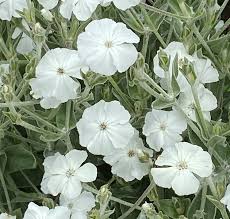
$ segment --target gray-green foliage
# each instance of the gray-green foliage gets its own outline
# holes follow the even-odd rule
[[[191,53],[197,51],[202,56],[209,57],[219,72],[220,81],[207,86],[215,95],[218,101],[218,108],[212,112],[213,120],[205,125],[199,119],[197,124],[190,121],[188,130],[184,134],[184,138],[194,144],[201,146],[212,154],[215,170],[213,175],[210,179],[213,187],[205,180],[201,183],[203,189],[196,194],[188,197],[175,197],[173,191],[155,187],[145,200],[154,204],[152,219],[184,218],[193,219],[210,219],[229,218],[228,214],[219,200],[223,197],[229,178],[230,153],[229,144],[230,129],[229,118],[230,96],[230,35],[228,31],[230,20],[226,20],[224,26],[216,32],[215,27],[218,22],[228,1],[221,2],[222,6],[216,12],[213,8],[216,3],[215,0],[149,0],[149,4],[143,3],[127,11],[120,11],[111,5],[105,8],[99,6],[92,19],[108,17],[125,23],[139,35],[141,42],[138,46],[139,57],[136,63],[127,72],[109,77],[100,76],[90,72],[84,75],[81,86],[82,92],[78,99],[69,101],[56,109],[46,110],[40,107],[38,100],[33,99],[30,93],[31,89],[28,83],[35,74],[35,67],[48,48],[64,47],[76,49],[76,39],[90,21],[80,22],[73,16],[69,22],[61,16],[55,8],[52,12],[54,16],[53,21],[47,21],[42,17],[40,12],[41,6],[35,1],[28,1],[30,7],[21,15],[30,26],[31,32],[25,31],[34,41],[36,45],[35,51],[25,56],[16,53],[16,47],[21,35],[13,41],[11,37],[15,27],[21,27],[21,19],[14,18],[11,22],[0,21],[0,64],[6,63],[10,64],[10,73],[3,76],[3,85],[1,89],[0,106],[0,210],[14,213],[21,219],[28,202],[33,201],[40,203],[50,204],[49,196],[43,195],[39,190],[43,172],[42,163],[45,157],[53,154],[57,151],[64,153],[71,148],[82,149],[78,141],[78,135],[75,125],[83,113],[84,109],[102,99],[107,101],[119,100],[132,116],[132,125],[141,131],[146,113],[152,108],[165,109],[174,105],[179,89],[176,80],[172,80],[172,90],[173,96],[171,96],[162,89],[154,75],[152,61],[158,49],[166,47],[170,41],[182,41]],[[120,198],[118,200],[111,198],[103,218],[118,218],[131,207],[118,201],[123,199],[127,203],[133,203],[138,199],[149,184],[149,180],[147,176],[141,181],[125,182],[121,179],[115,177],[110,189],[113,197]],[[109,182],[112,176],[100,157],[89,156],[90,161],[97,165],[99,174],[94,186],[99,187]],[[136,208],[127,218],[136,218],[140,212],[140,206]],[[90,216],[90,218],[99,218],[97,209]],[[142,213],[143,218],[151,218],[146,216]]]

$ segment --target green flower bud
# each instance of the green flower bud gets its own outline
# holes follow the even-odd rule
[[[169,70],[170,60],[167,54],[162,50],[160,50],[159,54],[158,52],[159,60],[159,64],[162,69],[164,69],[164,71],[168,71]]]

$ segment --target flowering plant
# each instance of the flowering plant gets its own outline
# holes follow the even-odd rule
[[[0,219],[207,219],[229,219],[230,215],[230,144],[230,60],[229,9],[228,0],[65,0],[0,0]]]

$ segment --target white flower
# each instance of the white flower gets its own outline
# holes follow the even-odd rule
[[[76,124],[79,134],[80,144],[88,149],[92,153],[98,155],[105,155],[110,153],[113,149],[118,148],[123,148],[127,146],[131,138],[134,133],[134,129],[129,122],[130,118],[129,112],[117,101],[106,102],[102,99],[101,101],[90,107],[85,110],[80,121]]]
[[[90,18],[93,13],[96,9],[99,4],[100,4],[101,0],[66,0],[61,2],[60,11],[61,14],[64,18],[69,19],[71,18],[73,12],[74,14],[78,20],[83,21],[85,21]],[[57,6],[58,2],[58,0],[38,0],[41,5],[46,9],[48,10],[52,9]]]
[[[211,91],[210,91],[201,84],[199,84],[199,86],[197,88],[198,98],[200,103],[201,109],[205,119],[209,121],[211,120],[210,111],[214,110],[217,106],[217,100],[216,98]],[[186,92],[180,94],[179,98],[178,99],[178,103],[181,108],[184,112],[191,120],[196,121],[195,101],[191,90],[188,89]]]
[[[30,36],[29,36],[25,33],[19,28],[17,26],[14,31],[12,35],[12,39],[16,39],[22,32],[22,35],[20,39],[16,48],[16,51],[21,54],[27,54],[31,52],[35,49],[36,45],[35,44],[31,38]],[[29,33],[30,29],[28,25],[25,20],[22,20],[22,24]]]
[[[175,147],[171,147],[164,150],[163,152],[158,158],[155,163],[160,168],[153,168],[151,171],[154,180],[157,185],[164,188],[172,188],[177,195],[187,195],[192,194],[197,192],[199,187],[200,183],[196,176],[203,177],[207,177],[211,175],[212,171],[212,162],[211,157],[208,152],[204,151],[201,147],[185,142],[175,143]]]
[[[0,0],[0,19],[5,20],[11,21],[12,17],[20,17],[20,16],[17,11],[23,11],[23,9],[27,8],[27,1],[25,0]]]
[[[195,55],[194,54],[194,59],[193,63],[194,71],[196,75],[198,83],[204,84],[209,83],[217,82],[219,79],[219,75],[217,70],[212,66],[211,61],[210,59],[206,58],[199,58]]]
[[[172,146],[176,143],[182,141],[182,137],[181,136],[182,132],[186,130],[187,126],[186,120],[185,119],[179,112],[175,111],[170,111],[158,110],[152,109],[152,111],[147,113],[145,119],[145,123],[143,127],[143,133],[146,137],[146,140],[149,146],[155,150],[158,151],[162,148],[166,148]]]
[[[54,156],[47,157],[44,161],[43,166],[44,164],[45,173],[41,183],[41,187],[42,191],[46,194],[51,194],[56,197],[60,193],[67,198],[71,199],[77,197],[81,193],[82,187],[81,182],[91,182],[95,180],[97,176],[97,170],[95,166],[91,163],[87,163],[81,166],[84,161],[85,161],[87,157],[87,153],[85,151],[73,150],[64,156],[57,152]]]
[[[57,48],[49,51],[44,55],[38,64],[36,68],[36,78],[32,79],[30,83],[32,90],[33,97],[37,99],[42,98],[40,103],[43,108],[56,108],[60,104],[66,102],[70,99],[75,99],[78,95],[80,88],[80,83],[72,78],[76,78],[81,79],[80,70],[86,70],[86,67],[83,66],[79,58],[77,51],[63,48]]]
[[[117,23],[110,19],[102,19],[100,20],[95,20],[88,24],[84,32],[80,34],[77,41],[77,45],[79,53],[79,55],[82,59],[84,63],[90,67],[92,71],[105,75],[112,75],[116,73],[116,71],[121,72],[125,71],[134,64],[138,56],[138,53],[135,47],[132,43],[139,43],[139,38],[132,30],[128,29],[124,23]]]
[[[84,192],[74,199],[68,200],[70,199],[67,199],[61,195],[60,200],[60,205],[65,206],[69,208],[71,212],[71,216],[70,219],[85,219],[89,218],[87,216],[88,212],[92,210],[93,207],[95,207],[95,198],[93,194],[89,192]]]
[[[119,9],[123,10],[127,10],[127,9],[137,5],[142,1],[140,0],[102,0],[102,4],[101,2],[102,5],[106,5],[111,2],[113,2],[115,6]]]
[[[149,162],[141,162],[140,158],[140,154],[143,154],[143,156],[152,157],[153,153],[152,150],[148,149],[149,148],[144,147],[143,142],[141,138],[139,138],[139,133],[136,129],[135,132],[133,136],[130,140],[128,144],[125,148],[114,149],[110,154],[104,157],[104,161],[112,166],[112,173],[122,178],[126,181],[131,181],[135,179],[141,180],[142,178],[150,172],[150,166]]]
[[[6,213],[1,213],[0,215],[0,219],[16,219],[16,216],[12,216]]]
[[[227,205],[227,208],[230,212],[230,183],[227,187],[224,197],[219,201],[225,205]]]
[[[39,206],[32,202],[30,202],[26,211],[24,215],[23,219],[69,219],[70,217],[70,212],[68,208],[66,207],[58,206],[53,209],[49,209],[48,207],[43,206]]]
[[[183,44],[184,43],[172,41],[174,42],[169,43],[167,47],[164,49],[161,50],[166,53],[169,59],[169,69],[168,73],[171,78],[172,73],[173,63],[173,62],[177,54],[178,58],[178,65],[180,66],[181,62],[182,64],[185,58],[190,61],[192,62],[194,58],[190,55],[188,53],[186,49]],[[157,54],[154,58],[154,73],[161,78],[165,79],[166,77],[166,73],[162,67],[160,65],[159,56],[160,50],[158,50]],[[180,86],[182,92],[185,87],[186,89],[187,84],[185,80],[186,80],[183,76],[181,72],[179,70],[177,80]]]
[[[166,71],[160,66],[159,58],[159,54],[160,50],[158,51],[156,56],[154,58],[154,73],[161,78],[161,83],[163,88],[166,89],[166,74],[169,74],[170,80],[172,75],[173,69],[173,62],[176,56],[177,55],[178,55],[178,74],[177,79],[176,77],[181,92],[186,92],[190,89],[190,85],[186,78],[183,74],[179,69],[180,68],[182,67],[184,59],[187,59],[193,65],[194,69],[194,73],[196,74],[197,78],[197,82],[203,84],[215,82],[219,80],[219,75],[216,69],[212,66],[211,61],[210,59],[206,58],[198,58],[196,54],[192,55],[194,56],[189,55],[184,46],[181,42],[171,42],[165,49],[161,49],[167,54],[169,61],[169,68],[168,72],[164,72]]]

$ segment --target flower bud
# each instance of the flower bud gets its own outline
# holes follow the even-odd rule
[[[164,71],[168,71],[169,70],[170,60],[167,54],[162,50],[160,50],[158,56],[159,54],[159,64],[162,69],[164,69]]]
[[[107,204],[112,194],[109,190],[108,187],[108,185],[103,185],[100,189],[98,194],[96,198],[97,200],[100,204],[100,205],[104,205],[106,202]]]
[[[148,153],[140,149],[138,149],[137,152],[138,157],[140,161],[140,162],[145,163],[149,162],[150,157]]]
[[[184,75],[190,84],[190,85],[194,85],[195,82],[197,78],[193,67],[192,63],[187,60],[185,57],[183,60],[178,60],[178,63],[180,70]]]
[[[42,202],[42,205],[47,207],[51,209],[55,207],[54,201],[50,198],[44,198]]]
[[[51,12],[48,10],[46,10],[45,8],[41,10],[41,13],[44,18],[48,21],[52,21],[53,20],[53,16]]]

